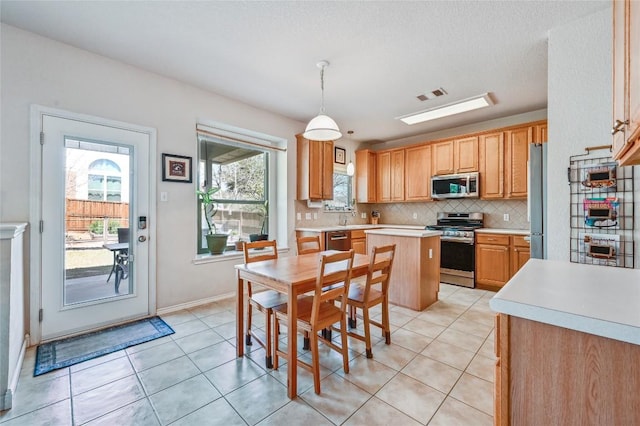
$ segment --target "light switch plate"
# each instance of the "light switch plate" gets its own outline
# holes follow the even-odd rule
[[[168,200],[168,192],[164,191],[163,190],[160,194],[160,201],[163,202],[167,202]]]
[[[318,219],[318,214],[314,212],[313,215],[313,219],[316,220]]]
[[[506,212],[503,216],[503,221],[509,221],[510,219],[508,212],[507,214]]]
[[[418,214],[414,212],[413,215],[413,219],[417,219],[418,218]]]
[[[307,220],[311,220],[311,213],[305,213],[305,219]]]
[[[296,218],[297,220],[301,220],[302,219],[301,214],[302,213],[298,212],[296,214]]]
[[[362,212],[361,214],[361,218],[364,219],[368,218],[367,217],[367,216],[366,212]]]

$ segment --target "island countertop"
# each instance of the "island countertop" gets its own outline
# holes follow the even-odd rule
[[[580,264],[568,262],[537,259],[530,259],[490,301],[491,308],[497,312],[617,340],[640,345],[640,310],[637,305],[640,298],[640,270],[614,267]]]
[[[375,229],[365,230],[365,234],[370,235],[384,235],[404,237],[412,237],[423,238],[434,237],[442,235],[441,231],[428,230],[422,229],[409,229],[387,228],[383,228],[379,229]]]

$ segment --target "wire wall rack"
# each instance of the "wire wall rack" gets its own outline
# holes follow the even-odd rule
[[[611,157],[592,158],[589,149],[587,154],[577,155],[570,157],[570,166],[568,170],[568,176],[570,187],[570,262],[628,268],[634,268],[634,244],[633,237],[634,215],[634,186],[633,167],[619,167]]]

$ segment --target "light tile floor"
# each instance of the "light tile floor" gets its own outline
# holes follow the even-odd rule
[[[395,306],[391,308],[392,344],[385,345],[376,327],[372,328],[376,341],[373,348],[374,359],[364,357],[364,343],[350,339],[350,374],[342,372],[340,355],[323,347],[320,352],[322,395],[314,394],[312,376],[305,369],[299,372],[299,398],[292,401],[286,397],[286,363],[282,363],[278,371],[264,370],[264,349],[255,343],[247,356],[238,360],[235,355],[235,307],[233,299],[214,303],[162,316],[177,332],[173,335],[33,378],[35,348],[29,349],[14,398],[13,409],[0,413],[0,423],[4,426],[27,425],[283,425],[491,425],[493,406],[493,314],[487,304],[494,293],[442,284],[438,302],[421,313]]]

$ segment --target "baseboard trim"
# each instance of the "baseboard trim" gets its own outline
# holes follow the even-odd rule
[[[235,292],[231,292],[216,296],[197,300],[180,304],[162,308],[157,309],[156,313],[159,315],[172,313],[181,310],[193,308],[198,306],[223,300],[231,298],[235,298]]]
[[[16,367],[10,381],[9,381],[7,390],[0,400],[0,411],[8,410],[12,408],[12,398],[14,394],[18,384],[19,379],[23,364],[24,359],[28,345],[29,339],[28,333],[23,340],[19,356],[15,367]]]

